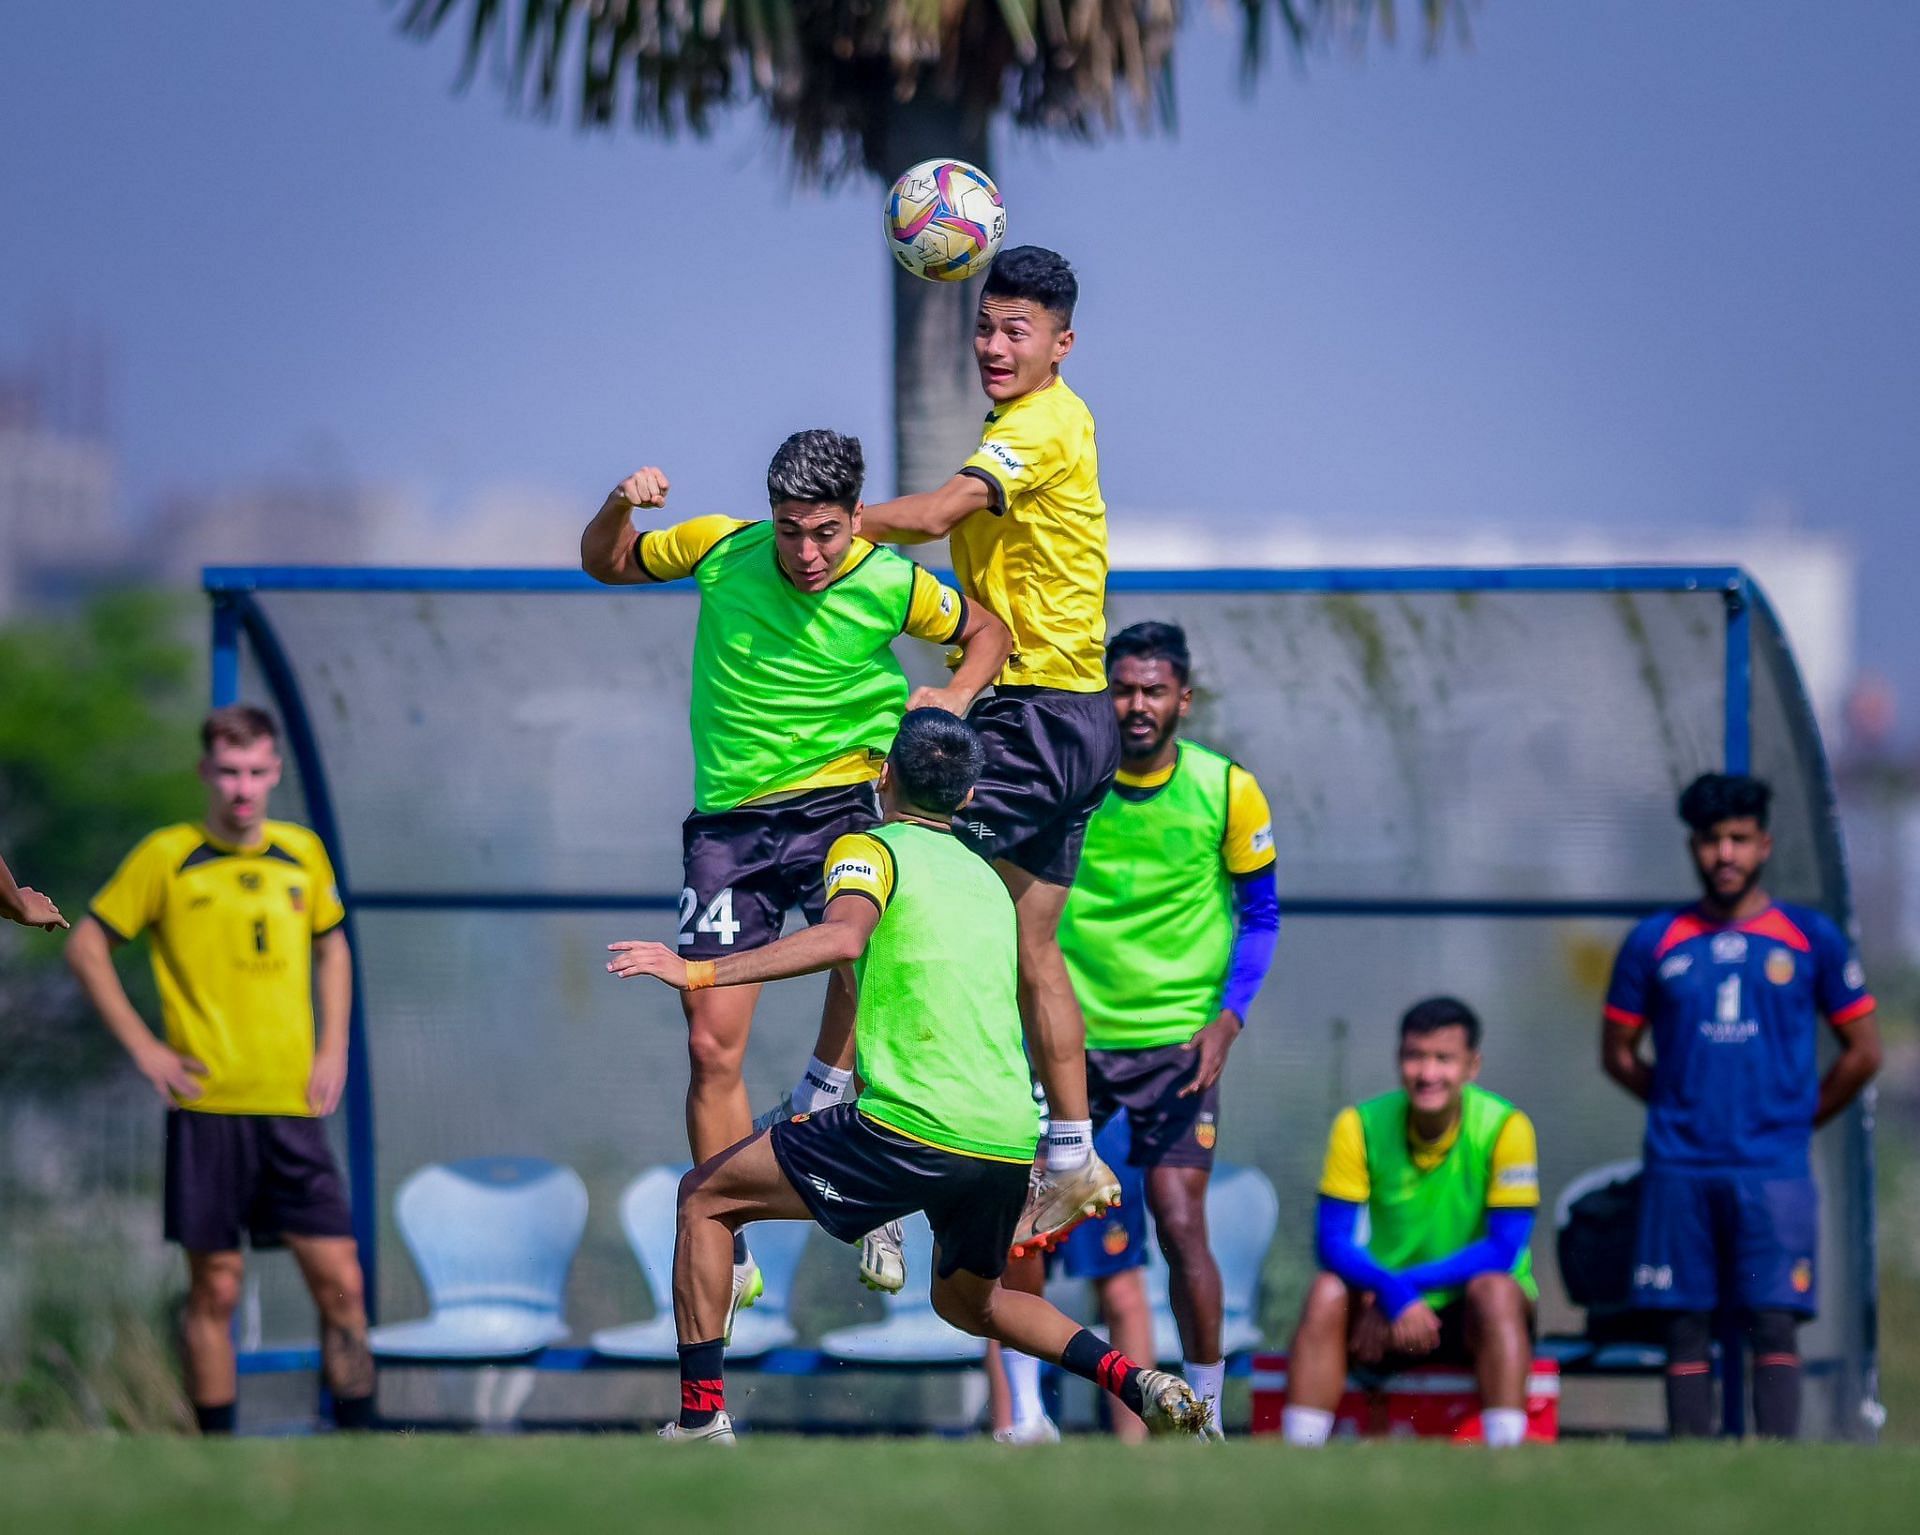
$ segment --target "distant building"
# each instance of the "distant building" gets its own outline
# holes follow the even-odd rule
[[[41,382],[33,376],[4,376],[0,378],[0,623],[25,606],[95,585],[125,561],[125,544],[116,531],[117,470],[113,449],[103,434],[50,419]]]

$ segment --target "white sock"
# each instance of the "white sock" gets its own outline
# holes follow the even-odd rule
[[[1040,1364],[1039,1359],[1003,1346],[1002,1357],[1009,1388],[1013,1427],[1024,1428],[1045,1416],[1040,1390]]]
[[[1288,1405],[1283,1409],[1282,1433],[1285,1443],[1302,1447],[1321,1447],[1327,1442],[1334,1422],[1334,1413],[1324,1410]]]
[[[1482,1411],[1482,1425],[1484,1441],[1489,1448],[1504,1448],[1518,1446],[1524,1442],[1527,1429],[1527,1413],[1521,1409],[1488,1408]]]
[[[1046,1168],[1050,1172],[1070,1171],[1086,1165],[1091,1156],[1093,1135],[1091,1121],[1067,1121],[1056,1118],[1050,1121],[1047,1136]]]
[[[816,1056],[811,1058],[791,1096],[792,1109],[796,1113],[813,1113],[832,1106],[845,1098],[853,1074],[851,1069],[841,1069],[824,1063]]]
[[[1225,1365],[1223,1359],[1210,1364],[1183,1362],[1182,1373],[1197,1397],[1213,1406],[1213,1420],[1217,1428],[1220,1424],[1219,1405],[1224,1376]]]

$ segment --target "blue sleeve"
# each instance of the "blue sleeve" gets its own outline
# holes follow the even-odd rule
[[[1633,929],[1617,954],[1605,1003],[1605,1016],[1608,1021],[1634,1027],[1644,1025],[1648,1018],[1650,984],[1654,971],[1653,957],[1657,941],[1653,924],[1643,923]]]
[[[1418,1291],[1443,1289],[1461,1285],[1483,1273],[1508,1273],[1531,1238],[1537,1210],[1530,1208],[1498,1208],[1488,1211],[1488,1233],[1482,1239],[1450,1255],[1403,1271],[1399,1280]]]
[[[1270,971],[1276,950],[1281,918],[1274,866],[1233,878],[1237,928],[1221,1004],[1222,1009],[1233,1013],[1244,1023],[1251,1004]]]
[[[1418,1289],[1377,1263],[1355,1237],[1362,1205],[1321,1195],[1318,1200],[1316,1215],[1316,1246],[1319,1263],[1355,1289],[1375,1291],[1382,1309],[1391,1318],[1396,1318],[1420,1297]]]
[[[1833,1023],[1846,1024],[1874,1010],[1874,1000],[1867,988],[1863,969],[1846,936],[1832,921],[1816,914],[1817,919],[1808,922],[1815,966],[1815,996],[1820,1012]]]

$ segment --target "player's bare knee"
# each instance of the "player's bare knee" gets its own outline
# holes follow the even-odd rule
[[[1300,1330],[1304,1333],[1325,1333],[1344,1338],[1348,1318],[1349,1296],[1345,1281],[1335,1274],[1322,1271],[1310,1285],[1301,1313]]]
[[[1197,1202],[1181,1200],[1165,1202],[1154,1209],[1155,1223],[1161,1250],[1170,1266],[1198,1262],[1208,1255],[1208,1236],[1204,1205]]]
[[[220,1266],[202,1269],[192,1280],[188,1298],[189,1309],[199,1315],[223,1320],[230,1319],[238,1307],[242,1293],[243,1271],[237,1266]]]
[[[1524,1325],[1525,1296],[1518,1283],[1509,1273],[1483,1273],[1468,1281],[1464,1292],[1469,1314],[1484,1326],[1503,1326]]]
[[[736,1082],[740,1079],[744,1053],[744,1042],[725,1037],[703,1020],[694,1020],[690,1027],[688,1038],[689,1063],[693,1080],[698,1084],[706,1086]]]

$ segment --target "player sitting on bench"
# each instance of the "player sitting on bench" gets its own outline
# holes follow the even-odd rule
[[[1524,1396],[1531,1359],[1535,1298],[1529,1244],[1538,1197],[1536,1135],[1526,1115],[1478,1085],[1480,1022],[1468,1006],[1448,996],[1420,1001],[1400,1020],[1400,1089],[1344,1109],[1334,1122],[1319,1192],[1317,1247],[1322,1270],[1308,1292],[1291,1348],[1283,1434],[1294,1445],[1320,1445],[1328,1438],[1351,1361],[1379,1374],[1437,1362],[1472,1366],[1479,1383],[1485,1441],[1491,1448],[1519,1444],[1527,1432]],[[1356,1239],[1363,1209],[1371,1222],[1366,1246]]]

